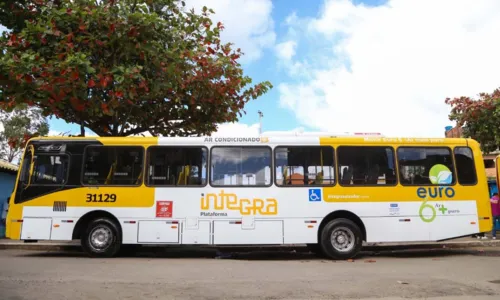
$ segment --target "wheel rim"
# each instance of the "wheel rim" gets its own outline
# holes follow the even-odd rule
[[[331,235],[331,243],[334,249],[340,252],[347,252],[351,251],[354,247],[355,243],[355,236],[353,232],[353,231],[348,228],[344,227],[339,227],[335,229],[334,230]]]
[[[94,228],[91,232],[89,236],[89,244],[93,251],[97,252],[101,252],[106,250],[111,244],[113,240],[113,234],[110,228],[106,226],[99,226]]]

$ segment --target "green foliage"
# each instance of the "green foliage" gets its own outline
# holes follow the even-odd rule
[[[482,150],[486,153],[492,152],[500,148],[500,89],[495,89],[492,94],[482,93],[479,95],[479,99],[472,99],[469,97],[460,97],[452,99],[448,98],[444,101],[452,107],[449,117],[451,121],[456,121],[458,126],[463,126],[463,136],[472,138],[476,140],[481,144]]]
[[[124,0],[92,1],[88,0],[52,1],[50,5],[45,1],[40,0],[32,19],[26,22],[22,31],[9,33],[0,43],[7,51],[0,59],[0,70],[3,74],[0,98],[6,110],[20,103],[40,107],[45,116],[52,115],[71,123],[79,124],[102,136],[124,136],[146,132],[156,135],[198,135],[209,134],[217,129],[217,124],[237,121],[248,101],[257,98],[273,87],[268,81],[249,87],[253,80],[244,74],[238,60],[242,54],[240,50],[233,50],[231,44],[222,44],[219,37],[223,27],[222,23],[213,24],[210,18],[211,10],[205,8],[201,14],[183,10],[183,1],[171,0]]]
[[[20,105],[14,109],[9,113],[0,113],[0,123],[4,129],[0,134],[0,158],[11,162],[19,156],[29,138],[36,136],[46,136],[49,131],[49,126],[45,118],[41,114],[41,110],[37,109],[29,108],[25,105]]]
[[[32,0],[2,0],[0,3],[0,24],[1,24],[10,30],[17,33],[21,31],[26,25],[26,21],[36,15],[40,13],[41,4],[48,1]],[[52,1],[55,2],[61,2],[59,1]]]

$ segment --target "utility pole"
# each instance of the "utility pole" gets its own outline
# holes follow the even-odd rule
[[[259,117],[259,134],[261,137],[262,133],[262,122],[263,114],[260,110],[258,111]]]

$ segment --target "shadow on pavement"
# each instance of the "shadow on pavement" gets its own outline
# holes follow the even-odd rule
[[[331,261],[319,255],[305,251],[281,251],[277,250],[263,251],[259,250],[246,252],[224,252],[213,249],[209,249],[197,248],[193,249],[185,248],[150,248],[131,249],[127,249],[119,254],[118,258],[156,258],[179,259],[215,259],[248,260],[263,261],[267,260],[286,261]],[[413,249],[407,250],[383,251],[363,251],[353,260],[368,260],[368,262],[373,262],[378,258],[430,258],[437,259],[452,256],[479,256],[500,257],[500,249]],[[19,253],[18,256],[47,258],[54,257],[60,258],[63,257],[87,257],[85,253],[78,251],[52,251],[54,252]]]

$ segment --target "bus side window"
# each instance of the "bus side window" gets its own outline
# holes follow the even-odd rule
[[[106,185],[129,186],[137,186],[141,184],[141,175],[144,158],[144,148],[137,146],[90,146],[85,150],[84,159],[84,166],[82,183],[86,185]]]
[[[395,159],[393,147],[381,146],[339,146],[337,150],[338,154],[338,161],[339,173],[342,177],[341,184],[344,186],[362,186],[366,185],[370,186],[377,185],[395,185],[396,183],[394,171]]]
[[[467,147],[456,147],[454,150],[454,154],[457,171],[457,176],[458,180],[461,185],[473,185],[477,184],[477,178],[475,165],[473,155],[471,148]]]
[[[404,185],[448,185],[453,184],[456,182],[452,157],[451,150],[445,147],[398,147],[398,159],[400,182]]]
[[[276,186],[283,186],[326,185],[331,186],[335,184],[334,151],[333,147],[329,146],[292,146],[288,147],[280,146],[275,148],[275,166]]]
[[[149,163],[148,170],[148,177],[147,181],[149,186],[206,186],[207,149],[203,147],[161,146],[156,146],[148,149]]]
[[[243,146],[239,147],[229,146],[217,146],[212,148],[211,159],[211,186],[259,186],[266,187],[272,185],[271,172],[272,151],[269,147],[263,146]]]

